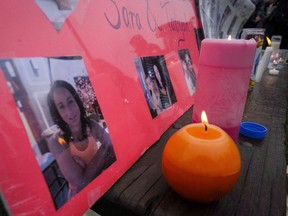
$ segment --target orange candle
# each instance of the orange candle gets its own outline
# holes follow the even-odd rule
[[[225,131],[218,127],[210,124],[202,118],[202,123],[190,124],[182,128],[170,137],[164,149],[162,159],[162,170],[165,178],[173,190],[182,196],[192,201],[201,202],[209,202],[217,200],[229,192],[235,184],[240,174],[241,167],[241,163],[239,151],[236,145],[230,136]]]

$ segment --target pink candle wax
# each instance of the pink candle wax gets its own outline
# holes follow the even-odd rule
[[[209,123],[219,126],[231,136],[235,143],[237,143],[244,110],[247,93],[248,92],[250,76],[253,64],[256,48],[256,44],[255,40],[238,40],[216,39],[206,39],[202,40],[199,63],[199,72],[197,80],[197,87],[195,95],[195,103],[193,109],[193,117],[192,122],[201,122],[201,113],[204,109],[209,119]]]

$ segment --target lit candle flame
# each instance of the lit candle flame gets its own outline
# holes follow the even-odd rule
[[[208,124],[208,119],[205,111],[202,111],[201,115],[201,119],[202,123],[207,124]]]
[[[271,39],[270,41],[269,37],[266,36],[266,39],[269,46],[271,45]]]
[[[231,40],[232,38],[230,34],[228,37],[228,40]]]
[[[202,111],[201,115],[201,119],[202,123],[204,123],[205,130],[207,133],[208,128],[206,124],[208,124],[208,119],[205,111]]]

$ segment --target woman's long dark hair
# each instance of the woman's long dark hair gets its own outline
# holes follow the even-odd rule
[[[80,110],[81,128],[82,132],[82,136],[77,138],[81,140],[86,139],[87,135],[87,126],[91,127],[90,126],[85,109],[81,100],[73,86],[69,83],[63,80],[55,80],[49,92],[47,97],[47,101],[50,113],[53,120],[60,128],[63,132],[63,137],[68,144],[71,140],[72,135],[68,125],[62,118],[59,113],[54,101],[54,97],[53,97],[55,89],[60,88],[64,88],[68,90],[71,93],[75,100]]]

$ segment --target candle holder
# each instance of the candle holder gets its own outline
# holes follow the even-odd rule
[[[208,203],[219,199],[229,193],[236,183],[240,175],[241,165],[240,155],[237,146],[228,134],[220,128],[214,125],[208,124],[198,123],[196,124],[190,124],[180,129],[170,137],[164,149],[162,157],[162,170],[165,178],[173,190],[183,197],[191,201]]]

